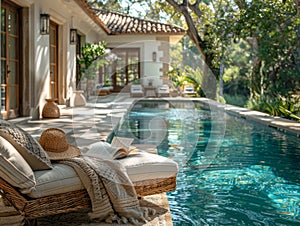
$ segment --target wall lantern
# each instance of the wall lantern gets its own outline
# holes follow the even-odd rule
[[[152,61],[155,62],[156,62],[157,58],[157,54],[158,53],[154,52],[152,54]]]
[[[40,14],[40,34],[43,35],[47,35],[49,34],[50,26],[50,15],[48,14]]]
[[[77,29],[70,29],[70,44],[72,45],[76,45],[77,41]]]

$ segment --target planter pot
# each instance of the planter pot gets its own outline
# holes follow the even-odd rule
[[[58,106],[55,102],[55,99],[46,99],[47,103],[44,106],[42,113],[42,117],[45,118],[59,118],[60,116],[60,110]]]
[[[76,90],[78,91],[73,91],[73,94],[71,98],[70,99],[70,107],[72,107],[85,106],[86,104],[86,100],[83,94],[84,91],[80,90]]]

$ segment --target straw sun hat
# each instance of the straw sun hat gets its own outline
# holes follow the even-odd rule
[[[40,139],[39,140],[40,145],[42,146],[47,153],[49,157],[49,159],[54,160],[61,160],[69,158],[76,157],[80,155],[80,149],[72,145],[68,144],[67,137],[64,131],[60,129],[56,128],[49,128],[44,131],[41,135]]]

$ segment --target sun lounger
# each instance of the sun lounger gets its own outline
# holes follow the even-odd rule
[[[170,90],[168,85],[161,85],[163,86],[159,86],[157,89],[158,98],[159,97],[169,97],[170,95]]]
[[[19,189],[13,186],[0,177],[0,193],[5,200],[10,204],[23,216],[28,219],[32,219],[45,216],[85,209],[90,209],[91,205],[88,194],[84,188],[79,178],[71,167],[63,164],[53,164],[54,168],[50,170],[35,171],[34,174],[37,181],[36,188],[27,194],[22,194]],[[175,190],[176,186],[177,165],[163,157],[154,154],[144,153],[145,155],[133,157],[125,158],[122,161],[128,172],[129,177],[131,178],[138,196],[144,196],[166,192]]]
[[[61,163],[50,163],[43,154],[37,142],[27,133],[19,128],[15,127],[2,126],[0,122],[0,149],[1,153],[0,158],[0,194],[4,199],[6,204],[10,204],[27,220],[29,220],[41,217],[81,210],[89,210],[91,207],[91,202],[89,196],[80,179],[72,167]],[[177,163],[172,160],[165,157],[143,151],[139,151],[138,155],[129,156],[119,160],[126,169],[127,173],[133,184],[138,196],[145,196],[174,190],[176,187],[176,178],[178,171]],[[25,141],[23,144],[10,139],[7,135],[7,131],[17,134],[19,139]],[[34,150],[27,150],[30,148],[34,148]]]
[[[133,97],[144,97],[144,90],[142,86],[143,85],[137,84],[132,84],[130,88],[130,96]]]
[[[190,96],[194,96],[198,93],[194,90],[194,86],[190,85],[186,86],[185,86],[183,91],[182,94],[183,96],[187,96],[192,95]]]

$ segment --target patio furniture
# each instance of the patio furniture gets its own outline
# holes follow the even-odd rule
[[[186,85],[188,86],[185,86],[183,91],[182,94],[183,96],[187,96],[192,95],[190,96],[194,96],[198,93],[194,90],[194,86],[190,85]]]
[[[170,95],[170,90],[168,85],[163,85],[158,87],[157,92],[158,97],[169,97]]]
[[[81,181],[73,168],[59,162],[51,162],[46,160],[41,150],[35,150],[41,148],[31,136],[20,128],[12,126],[8,126],[3,122],[0,129],[0,194],[4,199],[4,203],[12,205],[26,220],[29,224],[37,218],[52,215],[82,210],[91,210],[91,205],[90,198]],[[133,184],[139,198],[140,197],[174,190],[176,187],[176,178],[178,171],[177,163],[172,160],[165,157],[139,150],[139,154],[127,157],[119,160],[126,169],[129,177]],[[8,138],[6,132],[11,130],[25,141],[27,146],[23,146],[20,142],[14,142]],[[32,162],[36,165],[37,161],[39,163],[38,168],[33,169]],[[28,147],[35,147],[30,154]],[[30,165],[28,162],[29,158],[31,161]]]
[[[3,178],[0,178],[0,193],[4,199],[18,211],[20,215],[24,216],[27,219],[33,219],[41,217],[63,213],[66,213],[85,209],[87,210],[91,209],[91,203],[87,191],[81,187],[80,189],[73,191],[69,191],[61,193],[34,198],[30,197],[27,195],[23,194],[15,187],[6,182]],[[133,183],[138,196],[140,197],[155,194],[171,191],[176,189],[176,174],[167,178],[161,178],[144,180],[134,181]],[[154,165],[150,168],[155,168]]]
[[[133,97],[144,97],[144,90],[142,86],[143,85],[137,84],[132,84],[130,88],[130,96]]]

